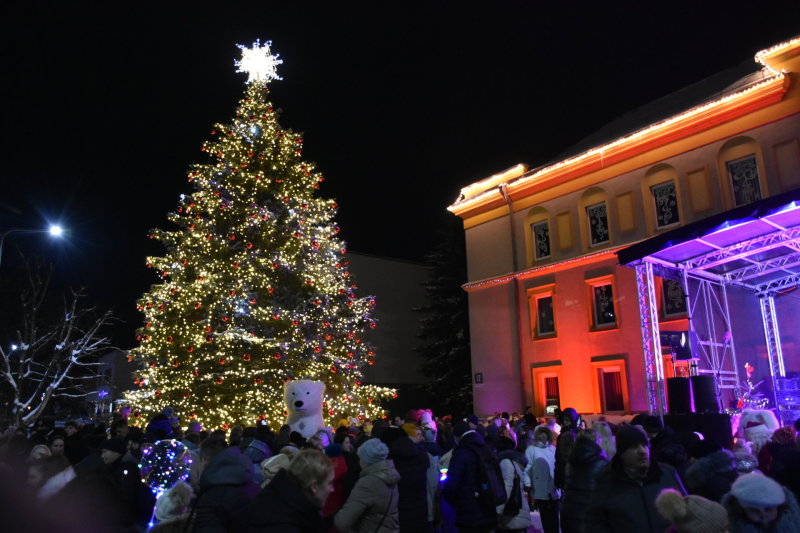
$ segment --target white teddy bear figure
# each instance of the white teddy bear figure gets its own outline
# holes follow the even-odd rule
[[[319,381],[305,380],[295,380],[284,383],[284,397],[286,408],[289,413],[286,422],[292,430],[300,433],[304,438],[308,438],[325,427],[322,415],[322,407],[325,384]]]

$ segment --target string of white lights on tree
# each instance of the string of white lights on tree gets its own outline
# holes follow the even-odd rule
[[[136,388],[127,395],[136,417],[146,420],[170,406],[184,420],[199,420],[206,428],[227,428],[234,424],[253,425],[258,418],[276,429],[284,422],[283,385],[286,380],[306,378],[325,382],[324,414],[328,422],[346,417],[373,418],[384,414],[379,401],[396,395],[392,389],[362,384],[362,368],[375,362],[375,350],[364,340],[364,331],[378,326],[372,315],[375,299],[356,297],[357,287],[349,271],[345,244],[338,236],[340,230],[334,220],[337,202],[314,195],[324,177],[302,158],[302,136],[279,126],[276,111],[267,99],[269,81],[277,79],[278,56],[270,53],[270,43],[255,42],[251,48],[241,46],[242,58],[235,65],[250,76],[232,122],[216,125],[201,149],[213,160],[193,167],[187,176],[195,191],[181,197],[180,205],[168,217],[174,228],[153,230],[150,237],[164,243],[166,255],[148,258],[147,264],[161,279],[137,302],[145,323],[137,332],[138,346],[130,351],[129,359],[141,364],[134,380]]]

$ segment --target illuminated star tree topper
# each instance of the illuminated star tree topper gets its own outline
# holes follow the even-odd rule
[[[267,41],[264,45],[260,45],[260,40],[256,40],[251,48],[241,45],[237,45],[242,51],[242,56],[241,60],[235,60],[236,72],[242,72],[247,73],[249,77],[247,83],[258,82],[267,83],[273,79],[278,80],[282,79],[277,73],[277,65],[284,63],[277,54],[273,55],[270,51],[271,41]]]

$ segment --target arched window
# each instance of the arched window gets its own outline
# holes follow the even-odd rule
[[[646,172],[643,182],[643,195],[648,229],[649,233],[674,227],[680,224],[683,218],[680,190],[676,171],[671,165],[661,164],[653,167]]]
[[[611,240],[607,197],[605,191],[599,188],[590,188],[581,196],[582,220],[583,233],[589,248],[601,246],[609,244]]]
[[[551,240],[550,219],[547,210],[542,207],[535,207],[529,211],[526,217],[525,229],[527,254],[528,265],[551,259],[552,255]]]
[[[726,204],[730,207],[736,207],[758,201],[768,195],[765,180],[763,159],[760,148],[755,140],[749,137],[738,137],[727,141],[718,154],[719,171],[726,197]]]

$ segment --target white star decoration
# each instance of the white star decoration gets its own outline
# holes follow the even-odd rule
[[[271,41],[267,41],[262,47],[259,40],[257,40],[250,49],[242,45],[237,45],[242,51],[242,56],[241,60],[235,60],[236,72],[244,72],[248,74],[249,78],[247,83],[258,82],[262,82],[267,83],[274,79],[278,80],[283,79],[277,73],[276,66],[284,62],[276,55],[272,55],[270,52]]]

